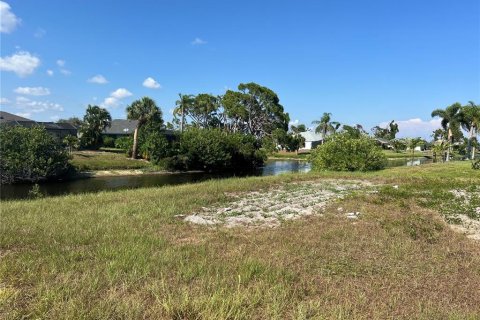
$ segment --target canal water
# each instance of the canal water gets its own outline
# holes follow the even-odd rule
[[[235,175],[231,174],[213,174],[197,172],[193,173],[146,174],[135,176],[121,176],[90,178],[65,181],[43,183],[39,185],[41,193],[46,196],[50,196],[91,192],[96,192],[106,190],[114,190],[172,185],[197,182],[212,179],[231,177]],[[268,160],[265,165],[254,172],[240,176],[264,176],[277,175],[285,173],[302,173],[310,171],[311,166],[307,161],[287,160]],[[3,200],[29,198],[29,192],[32,188],[32,184],[16,184],[0,186],[0,198]],[[388,167],[419,165],[430,161],[422,157],[421,159],[408,160],[404,159],[389,160]]]

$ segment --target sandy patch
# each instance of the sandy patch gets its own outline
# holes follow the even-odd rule
[[[343,197],[354,190],[359,190],[373,185],[368,182],[355,180],[324,180],[314,182],[310,181],[286,184],[266,191],[258,191],[233,195],[234,200],[221,207],[204,208],[200,211],[184,217],[184,221],[195,224],[206,225],[222,225],[229,228],[243,226],[276,227],[283,221],[291,220],[315,214],[321,215],[328,204]]]

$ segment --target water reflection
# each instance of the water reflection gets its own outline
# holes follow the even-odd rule
[[[137,176],[127,176],[105,177],[58,182],[52,182],[40,184],[40,190],[44,195],[49,196],[69,194],[74,194],[107,190],[116,190],[133,188],[152,187],[190,183],[233,176],[232,174],[210,174],[197,172],[197,173],[154,174],[148,174]],[[253,175],[258,176],[267,176],[293,172],[296,173],[302,173],[310,171],[311,166],[307,161],[285,160],[271,160],[266,162],[265,166],[252,173],[243,174],[239,176]],[[14,199],[27,198],[32,186],[29,184],[18,184],[14,185],[0,186],[0,195],[1,199]],[[424,158],[417,159],[401,159],[389,160],[388,167],[420,165],[432,161]]]

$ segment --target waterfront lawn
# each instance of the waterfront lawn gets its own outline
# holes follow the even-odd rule
[[[405,151],[397,152],[390,150],[383,150],[384,154],[390,159],[405,158],[412,158],[412,153],[409,151]],[[419,157],[423,157],[427,155],[430,155],[431,157],[431,152],[428,152],[416,151],[413,153],[413,157],[417,158]]]
[[[169,187],[108,192],[2,203],[0,230],[0,318],[102,319],[119,318],[214,319],[299,319],[316,318],[349,319],[422,318],[476,319],[480,317],[480,244],[450,230],[440,218],[442,203],[455,201],[444,194],[450,189],[477,188],[480,172],[471,170],[469,162],[393,168],[373,173],[330,173],[292,174],[274,177],[235,178]],[[188,225],[175,215],[192,213],[201,208],[227,202],[234,193],[266,189],[279,184],[339,177],[371,180],[374,184],[387,184],[376,193],[356,193],[327,207],[324,217],[312,217],[286,223],[275,229],[227,229]],[[359,220],[349,220],[338,214],[337,207],[363,212]]]
[[[98,151],[77,151],[72,154],[71,164],[79,171],[111,170],[120,169],[142,169],[151,167],[151,164],[147,161],[139,159],[140,160],[133,160],[125,155],[125,153]]]

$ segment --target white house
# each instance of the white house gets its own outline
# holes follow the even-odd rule
[[[322,141],[323,139],[322,134],[318,134],[314,132],[310,131],[305,131],[307,132],[301,132],[300,134],[305,140],[305,145],[304,150],[309,150],[313,149],[319,145]]]

